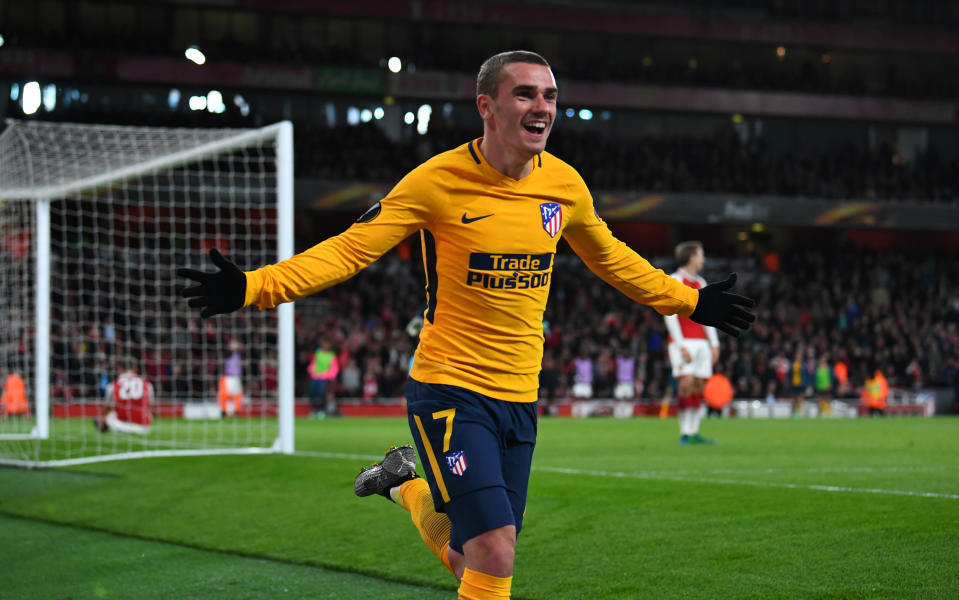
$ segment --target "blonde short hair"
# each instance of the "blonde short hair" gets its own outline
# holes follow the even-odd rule
[[[531,51],[518,50],[499,53],[487,59],[482,65],[477,76],[476,89],[477,96],[482,95],[496,96],[503,69],[506,65],[517,62],[535,64],[549,67],[549,64],[543,56]]]

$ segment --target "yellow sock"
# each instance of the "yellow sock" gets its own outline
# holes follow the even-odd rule
[[[402,484],[399,488],[398,493],[390,493],[395,501],[410,512],[412,521],[420,533],[423,540],[432,553],[437,556],[450,572],[455,574],[449,561],[447,550],[449,546],[451,523],[447,515],[435,511],[431,494],[427,482],[422,478],[415,478]]]
[[[479,572],[466,568],[463,575],[458,591],[458,600],[485,600],[510,599],[510,594],[512,577],[498,577]]]

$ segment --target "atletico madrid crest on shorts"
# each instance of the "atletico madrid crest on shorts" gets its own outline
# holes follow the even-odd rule
[[[446,453],[445,457],[450,471],[457,476],[462,476],[467,468],[467,464],[465,454],[462,450]]]
[[[561,207],[558,203],[552,202],[540,204],[543,227],[548,234],[553,238],[560,231],[562,223],[562,212]]]

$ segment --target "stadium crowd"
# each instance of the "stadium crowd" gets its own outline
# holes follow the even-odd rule
[[[822,361],[831,368],[833,396],[857,397],[866,379],[881,369],[892,388],[959,387],[959,265],[940,253],[808,249],[783,252],[773,262],[758,254],[730,258],[709,254],[705,277],[712,282],[734,270],[740,277],[739,290],[758,301],[758,321],[739,339],[721,336],[721,355],[715,369],[728,375],[738,398],[791,398],[813,394],[814,373]],[[408,323],[424,311],[423,270],[415,256],[392,252],[346,283],[299,301],[296,312],[296,396],[307,397],[311,381],[308,366],[323,341],[336,355],[338,372],[327,388],[331,397],[361,399],[367,403],[400,396],[417,339],[408,333]],[[575,357],[593,361],[593,397],[611,397],[616,383],[615,357],[622,355],[635,357],[637,400],[660,401],[673,387],[666,349],[666,329],[661,315],[635,304],[594,276],[574,254],[557,254],[544,324],[545,332],[541,395],[551,401],[570,397]],[[101,322],[97,308],[75,309],[55,326],[52,353],[55,399],[97,397],[110,372],[109,361],[137,346],[145,373],[161,397],[202,399],[213,396],[225,357],[216,353],[223,343],[211,321],[170,318],[173,295],[150,305],[164,326],[143,325],[153,317],[136,314],[135,323]],[[242,340],[244,384],[251,396],[268,395],[277,385],[277,362],[261,352],[268,342],[250,323]],[[671,258],[650,257],[652,263],[671,272]],[[252,311],[243,311],[235,318],[251,320]]]
[[[727,373],[740,398],[786,397],[812,394],[814,372],[822,359],[832,367],[842,361],[848,373],[848,382],[835,381],[834,395],[858,396],[862,384],[878,367],[893,387],[959,386],[959,328],[959,267],[940,256],[899,253],[803,251],[783,254],[778,270],[770,271],[759,257],[709,260],[713,280],[725,269],[738,271],[744,292],[759,301],[759,318],[753,329],[738,340],[722,335],[720,361],[716,369]],[[418,265],[387,257],[383,264],[330,291],[298,303],[299,390],[306,389],[306,362],[320,339],[331,341],[341,364],[347,366],[334,387],[336,396],[374,398],[399,396],[415,341],[405,334],[407,321],[423,308]],[[542,393],[545,398],[568,398],[572,384],[572,360],[581,354],[593,360],[595,397],[611,397],[615,383],[615,357],[622,353],[636,358],[639,398],[658,401],[672,384],[665,350],[666,332],[663,319],[652,311],[638,306],[599,280],[573,255],[557,256],[550,301],[546,314]],[[658,264],[668,267],[669,259],[653,259]]]
[[[845,144],[822,152],[797,151],[780,153],[770,152],[762,136],[745,142],[730,128],[712,136],[643,137],[615,140],[599,133],[579,133],[566,130],[560,125],[551,136],[550,152],[576,167],[590,186],[595,190],[796,196],[841,200],[958,202],[959,198],[959,162],[940,159],[933,150],[907,163],[888,144],[870,153]],[[328,128],[307,125],[298,129],[297,172],[300,176],[392,183],[429,156],[457,146],[477,136],[476,130],[448,130],[438,127],[406,144],[394,143],[374,124]]]

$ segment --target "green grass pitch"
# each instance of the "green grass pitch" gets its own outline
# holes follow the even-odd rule
[[[717,446],[678,447],[676,420],[541,419],[524,531],[518,543],[513,595],[516,599],[733,598],[772,599],[959,598],[959,419],[943,417],[932,419],[780,420],[704,420],[703,433],[718,440]],[[37,471],[0,468],[0,598],[454,598],[456,583],[422,543],[406,512],[380,498],[353,497],[352,480],[360,466],[378,457],[389,443],[411,440],[404,419],[329,419],[297,422],[297,456],[222,456],[129,460]]]

